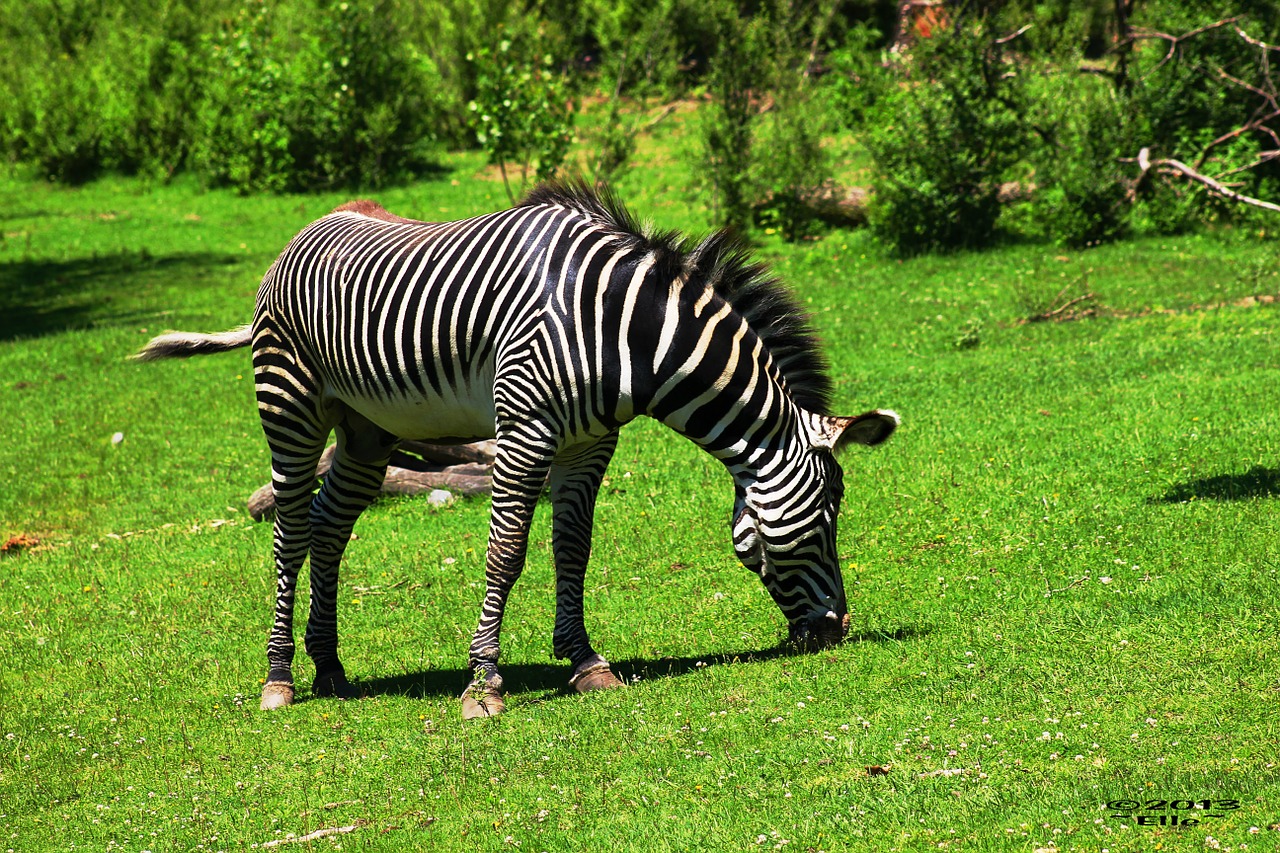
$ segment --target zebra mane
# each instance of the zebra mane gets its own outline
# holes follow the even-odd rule
[[[751,261],[748,243],[727,229],[716,232],[696,243],[674,231],[658,232],[640,225],[617,197],[606,187],[592,188],[583,181],[542,183],[521,200],[520,206],[548,205],[565,207],[589,217],[633,247],[654,251],[662,256],[663,266],[694,281],[700,279],[738,313],[768,349],[793,401],[802,408],[818,414],[828,414],[832,392],[828,366],[806,313],[793,295],[763,264]]]

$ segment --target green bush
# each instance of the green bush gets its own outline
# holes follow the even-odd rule
[[[531,30],[507,32],[493,48],[480,48],[468,57],[476,71],[476,98],[469,105],[476,137],[492,163],[500,169],[508,196],[513,202],[529,183],[531,168],[538,181],[554,178],[564,162],[573,139],[573,125],[576,103],[570,92],[567,77],[553,55],[546,51],[550,41],[543,28]],[[519,192],[513,190],[507,164],[516,164],[520,171]]]
[[[1076,247],[1108,242],[1123,235],[1128,226],[1131,203],[1128,197],[1133,168],[1120,163],[1121,153],[1132,147],[1131,121],[1126,101],[1101,80],[1056,79],[1040,102],[1036,123],[1044,134],[1032,153],[1035,186],[1032,205],[1036,229],[1059,244]]]
[[[688,0],[586,0],[582,13],[588,18],[588,41],[594,44],[584,60],[594,70],[597,88],[606,98],[601,119],[593,131],[585,137],[587,170],[594,180],[608,182],[615,180],[624,172],[636,148],[639,127],[646,99],[655,96],[666,101],[676,97],[680,88],[678,21]]]
[[[256,0],[115,0],[36,0],[30,3],[0,0],[0,32],[7,50],[0,52],[0,151],[10,162],[30,162],[57,180],[81,181],[106,171],[139,172],[163,178],[191,166],[209,183],[233,185],[244,191],[295,189],[382,182],[425,167],[449,95],[434,62],[415,48],[414,7],[389,0],[367,3],[308,0],[270,4]]]
[[[914,48],[898,88],[880,102],[866,142],[873,157],[874,194],[869,212],[869,225],[878,238],[898,254],[988,246],[993,242],[1000,212],[999,189],[1027,149],[1025,88],[1018,66],[1006,61],[1003,48],[983,22],[962,22]]]
[[[695,49],[691,45],[702,40],[701,32],[710,26],[709,20],[691,0],[583,0],[582,14],[586,20],[589,65],[600,68],[600,84],[635,98],[656,97],[667,100],[677,97],[685,87],[683,81],[688,75],[681,71],[681,61]]]
[[[752,182],[753,126],[758,114],[758,104],[754,101],[755,85],[767,76],[767,56],[771,46],[769,27],[763,17],[747,18],[739,15],[734,2],[720,2],[707,8],[717,26],[717,53],[711,62],[707,86],[711,99],[701,112],[699,166],[712,198],[713,218],[725,226],[745,231],[750,225],[755,192]]]
[[[216,32],[205,37],[202,52],[210,69],[209,80],[197,109],[197,128],[192,155],[195,168],[209,183],[231,185],[244,192],[263,190],[278,191],[288,188],[294,165],[289,151],[290,135],[283,114],[293,93],[288,83],[286,67],[272,41],[279,34],[270,8],[264,0],[249,0],[231,19],[221,22]]]
[[[823,146],[823,138],[830,129],[826,120],[828,113],[811,92],[802,90],[780,90],[775,108],[765,116],[756,148],[756,184],[764,190],[765,200],[757,208],[754,219],[761,224],[776,228],[785,240],[794,241],[814,233],[816,222],[813,212],[813,195],[828,182],[832,174],[830,160]]]
[[[893,76],[888,69],[881,45],[883,34],[865,23],[849,29],[840,44],[826,56],[827,74],[823,79],[822,96],[828,103],[835,123],[846,129],[859,132],[865,129],[869,119],[874,116],[876,106],[893,88]]]
[[[758,214],[790,240],[807,234],[812,218],[805,197],[825,183],[832,171],[821,140],[831,129],[825,102],[817,96],[808,72],[830,24],[836,7],[830,2],[805,7],[793,0],[774,0],[761,6],[753,15],[741,15],[735,3],[726,0],[707,9],[717,28],[717,51],[711,62],[706,86],[711,99],[701,113],[699,167],[712,197],[715,219],[723,225],[744,231]]]
[[[11,162],[30,162],[50,178],[77,183],[109,170],[168,176],[183,164],[192,130],[190,102],[201,81],[189,59],[209,4],[196,2],[54,2],[47,0],[19,3],[11,0],[0,5],[0,99],[0,153]]]
[[[389,2],[365,4],[320,0],[312,6],[275,7],[261,0],[249,0],[204,41],[204,54],[211,72],[199,110],[199,127],[193,155],[196,168],[210,183],[231,185],[242,191],[311,189],[336,186],[379,185],[426,167],[434,140],[433,121],[439,111],[430,89],[434,67],[412,48],[404,32],[395,24],[395,6]]]

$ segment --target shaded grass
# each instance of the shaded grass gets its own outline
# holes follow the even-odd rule
[[[780,654],[783,624],[761,586],[734,562],[728,538],[729,480],[715,462],[648,421],[625,430],[599,504],[587,616],[595,643],[616,662],[630,689],[582,698],[565,692],[566,667],[549,659],[554,600],[547,507],[540,507],[503,638],[510,713],[498,720],[463,726],[456,704],[481,595],[487,501],[466,499],[443,511],[410,499],[382,500],[363,518],[342,569],[343,659],[371,697],[348,704],[309,698],[310,665],[299,661],[300,704],[269,716],[255,710],[273,590],[269,527],[249,522],[243,501],[268,475],[241,355],[142,367],[123,359],[161,327],[221,329],[247,320],[258,277],[295,229],[342,198],[241,199],[191,188],[108,182],[74,190],[7,185],[24,202],[3,213],[0,402],[6,428],[0,451],[0,534],[34,533],[43,546],[0,559],[0,842],[16,849],[237,849],[326,827],[356,827],[310,847],[581,850],[904,849],[1205,849],[1206,838],[1263,850],[1280,815],[1276,666],[1278,379],[1275,306],[1231,304],[1275,284],[1254,269],[1270,248],[1221,235],[1140,241],[1072,255],[1028,245],[980,255],[886,263],[859,233],[761,250],[807,302],[827,343],[842,412],[892,405],[905,423],[886,447],[847,455],[840,547],[854,616],[853,641],[821,655]],[[471,180],[466,160],[452,178],[381,194],[388,208],[428,219],[500,207],[501,187]],[[1120,798],[1239,801],[1239,807],[1186,830],[1142,826],[1103,807]],[[1084,280],[1107,311],[1081,322],[1019,325],[1028,305]],[[639,213],[696,230],[698,214],[637,171]],[[977,329],[975,345],[955,346],[964,326]]]

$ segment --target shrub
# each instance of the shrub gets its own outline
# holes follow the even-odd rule
[[[1124,100],[1099,80],[1064,82],[1058,79],[1040,103],[1039,125],[1044,136],[1032,154],[1035,187],[1032,206],[1038,230],[1060,244],[1076,247],[1110,241],[1122,236],[1127,227],[1131,205],[1128,196],[1131,181],[1130,168],[1120,163],[1121,152],[1132,147],[1131,119]]]
[[[0,152],[11,161],[29,161],[50,178],[71,182],[86,180],[107,169],[167,176],[181,166],[191,134],[190,102],[201,81],[187,59],[197,41],[205,4],[193,2],[56,3],[38,0],[28,3],[0,2],[0,93]]]
[[[288,187],[294,166],[289,151],[290,135],[282,113],[293,93],[287,83],[285,67],[271,46],[277,33],[271,9],[264,0],[250,0],[230,19],[222,22],[214,33],[205,37],[201,49],[211,73],[197,110],[198,124],[192,155],[196,170],[210,183],[230,185],[245,193],[259,190],[278,191]]]
[[[491,163],[499,167],[508,196],[514,202],[518,193],[512,189],[507,163],[519,164],[521,192],[528,185],[531,166],[538,181],[553,178],[563,164],[573,137],[573,121],[577,106],[570,93],[566,76],[551,54],[546,52],[547,38],[543,29],[530,32],[510,32],[493,48],[481,48],[468,57],[476,69],[476,97],[469,106],[477,139],[488,155]]]
[[[777,228],[784,240],[795,241],[813,233],[816,221],[813,211],[814,194],[828,183],[832,172],[829,158],[821,142],[828,128],[826,118],[828,114],[810,91],[780,89],[776,106],[765,118],[761,131],[754,168],[757,174],[756,183],[765,192],[765,201],[757,207],[756,222]]]
[[[429,162],[437,106],[428,87],[434,69],[412,47],[395,22],[394,5],[387,1],[367,4],[325,1],[278,8],[260,0],[250,0],[205,40],[203,53],[211,73],[200,108],[194,159],[197,170],[211,183],[231,185],[242,191],[311,189],[335,186],[378,185],[423,168]]]
[[[875,112],[876,104],[892,90],[893,81],[880,48],[883,36],[879,31],[866,24],[859,24],[846,33],[842,44],[830,52],[826,58],[828,72],[823,82],[822,96],[829,104],[834,121],[847,130],[862,131]]]
[[[598,69],[597,82],[600,89],[608,93],[602,120],[588,138],[587,170],[598,183],[615,180],[625,169],[636,147],[641,112],[646,98],[656,94],[659,98],[673,97],[679,86],[677,22],[681,11],[680,0],[587,0],[582,13],[588,17],[590,33],[595,49],[584,58],[588,67]]]
[[[1139,44],[1132,50],[1130,74],[1117,82],[1129,102],[1129,110],[1136,118],[1129,157],[1135,156],[1140,148],[1149,146],[1151,158],[1175,158],[1208,175],[1227,175],[1234,188],[1246,195],[1258,196],[1266,193],[1268,179],[1280,176],[1280,163],[1259,166],[1259,152],[1275,148],[1274,138],[1262,132],[1239,133],[1248,120],[1270,111],[1273,103],[1263,93],[1275,91],[1266,50],[1239,37],[1232,28],[1218,27],[1179,40],[1175,47],[1161,39]],[[1145,224],[1163,233],[1175,233],[1231,213],[1232,209],[1199,185],[1188,182],[1144,181],[1138,213]],[[1189,33],[1227,16],[1187,6],[1158,6],[1144,24],[1150,29],[1175,34]],[[1241,25],[1274,37],[1263,25],[1277,25],[1277,13],[1273,5],[1255,20],[1241,19]],[[1267,4],[1244,3],[1263,13]]]
[[[874,194],[868,220],[873,232],[895,252],[902,254],[967,247],[976,248],[992,244],[1000,211],[999,189],[1026,149],[1024,86],[1016,66],[1005,62],[1003,46],[978,22],[958,20],[953,28],[915,46],[899,87],[881,102],[866,142],[874,160]]]
[[[766,77],[767,53],[770,47],[769,30],[763,17],[743,18],[733,2],[721,2],[707,9],[714,18],[717,29],[717,52],[710,65],[707,88],[712,100],[702,110],[700,129],[702,146],[699,164],[712,198],[713,219],[726,226],[744,231],[749,227],[755,194],[752,184],[753,125],[758,113],[754,87]]]
[[[703,109],[699,166],[712,195],[715,220],[724,225],[745,231],[757,210],[768,223],[776,225],[789,240],[806,234],[812,219],[805,197],[824,184],[832,171],[821,141],[829,126],[825,104],[815,96],[809,76],[812,53],[821,42],[835,11],[831,3],[808,9],[790,0],[773,0],[751,16],[741,15],[733,2],[721,2],[708,10],[717,24],[717,52],[711,61],[707,84],[711,102]]]

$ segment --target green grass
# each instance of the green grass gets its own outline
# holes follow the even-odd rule
[[[236,850],[325,828],[356,828],[282,849],[651,850],[1204,850],[1209,836],[1226,849],[1269,849],[1280,814],[1280,642],[1274,604],[1280,566],[1280,373],[1276,307],[1243,299],[1278,292],[1274,243],[1229,233],[1143,240],[1077,253],[1021,244],[985,254],[885,261],[862,233],[838,233],[794,247],[767,240],[759,250],[806,300],[828,345],[842,413],[893,406],[905,422],[888,446],[847,455],[841,550],[854,617],[852,642],[815,656],[777,654],[785,627],[761,585],[735,564],[728,539],[729,479],[710,458],[653,423],[626,430],[599,506],[587,625],[631,687],[584,698],[564,692],[565,668],[549,659],[553,600],[546,507],[541,508],[503,634],[509,713],[497,720],[463,725],[458,700],[481,593],[487,501],[469,499],[441,511],[411,499],[382,501],[364,516],[345,560],[341,615],[346,667],[373,694],[362,702],[308,701],[309,665],[299,660],[300,704],[269,715],[256,711],[273,590],[269,527],[249,521],[243,502],[269,475],[242,354],[150,366],[124,358],[162,328],[219,330],[248,320],[258,277],[291,235],[344,196],[254,198],[115,179],[72,190],[9,180],[0,212],[0,536],[37,536],[42,544],[0,561],[0,850]],[[461,157],[452,175],[378,194],[390,210],[426,218],[458,217],[503,205],[502,184],[474,179],[481,161]],[[637,169],[623,184],[637,211],[666,225],[704,229],[705,216],[671,180]],[[1103,807],[1116,798],[1239,802],[1188,829],[1140,825]],[[1022,318],[1089,291],[1096,315],[1073,322],[1021,323]]]

